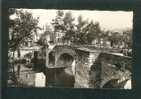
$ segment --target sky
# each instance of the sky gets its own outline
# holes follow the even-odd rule
[[[89,21],[93,20],[95,22],[99,22],[102,29],[103,30],[120,31],[130,28],[132,28],[133,22],[133,12],[131,11],[106,11],[90,10],[62,10],[65,12],[71,11],[72,13],[72,15],[76,20],[79,15],[81,15],[85,21],[87,18]],[[43,27],[44,26],[47,24],[50,25],[50,24],[55,17],[56,15],[56,11],[58,10],[52,9],[24,9],[25,10],[32,13],[35,18],[39,17],[39,26]]]

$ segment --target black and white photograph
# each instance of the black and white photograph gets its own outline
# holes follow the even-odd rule
[[[9,8],[9,14],[8,27],[9,31],[8,40],[8,68],[7,87],[21,87],[25,88],[29,87],[42,88],[83,88],[102,89],[106,88],[111,89],[132,89],[132,65],[133,53],[132,49],[133,19],[133,11],[126,11],[118,10],[120,11],[100,10],[75,10],[45,9],[41,9]]]

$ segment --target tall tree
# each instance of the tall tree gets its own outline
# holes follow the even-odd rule
[[[95,24],[92,20],[87,26],[86,28],[88,29],[87,32],[87,39],[89,44],[92,44],[92,42],[95,38],[96,39],[99,41],[101,37],[102,39],[102,31],[100,27],[99,22],[95,22]]]
[[[17,49],[18,50],[19,56],[20,58],[20,50],[19,50],[23,43],[28,41],[26,40],[30,38],[31,40],[33,36],[33,34],[36,34],[38,29],[41,29],[38,26],[38,18],[34,18],[31,13],[27,12],[28,11],[19,10],[15,10],[14,13],[16,18],[10,21],[12,22],[9,25],[9,43],[8,41],[9,50],[13,51],[14,53]]]
[[[56,17],[53,21],[52,24],[54,28],[54,32],[56,36],[58,33],[62,33],[63,34],[62,39],[64,41],[70,42],[70,43],[79,45],[80,44],[91,44],[94,39],[98,37],[100,38],[102,34],[101,35],[101,30],[100,26],[98,22],[94,23],[93,22],[92,20],[89,24],[88,20],[84,20],[82,16],[78,16],[77,21],[77,23],[74,22],[75,18],[74,19],[71,12],[67,12],[65,13],[62,11],[57,11],[57,13]]]
[[[75,24],[73,23],[74,19],[72,16],[72,13],[70,12],[66,12],[63,19],[64,25],[65,30],[64,31],[65,34],[62,39],[64,39],[62,40],[68,42],[66,43],[72,42],[75,31],[74,28],[75,28]]]
[[[77,20],[76,29],[75,31],[73,43],[75,44],[79,44],[77,45],[82,44],[87,44],[86,30],[86,27],[88,23],[88,20],[83,20],[82,16],[80,16],[82,15],[78,16]]]
[[[127,49],[132,49],[132,29],[127,29],[123,31],[123,35],[122,38],[123,36],[123,41],[125,44]]]
[[[15,18],[13,19],[9,19],[9,38],[8,42],[9,52],[13,52],[13,56],[12,61],[9,61],[10,63],[9,67],[12,67],[13,72],[12,70],[13,77],[11,78],[14,78],[14,83],[17,84],[18,84],[17,77],[15,73],[15,62],[14,57],[15,59],[14,54],[16,50],[18,52],[18,56],[20,59],[20,48],[23,44],[23,43],[27,42],[27,39],[32,39],[34,32],[35,34],[37,33],[37,29],[41,29],[38,26],[38,19],[33,18],[32,14],[28,12],[25,11],[25,13],[23,10],[9,9],[9,15],[10,17],[15,16]],[[18,64],[17,72],[19,75],[20,69],[20,64]],[[12,59],[10,58],[9,58],[10,60]]]
[[[55,38],[54,42],[57,43],[57,38],[59,35],[59,33],[63,33],[63,32],[65,29],[63,20],[64,12],[60,10],[58,11],[57,12],[56,18],[52,20],[52,24],[54,28],[54,38]]]
[[[111,34],[108,38],[108,39],[111,43],[111,47],[114,48],[116,45],[117,47],[119,43],[121,36],[120,38],[119,32],[111,32]]]
[[[71,12],[67,12],[65,13],[62,11],[57,11],[57,13],[56,17],[53,21],[52,24],[54,28],[54,32],[56,37],[58,36],[58,38],[60,38],[62,43],[65,43],[63,42],[67,43],[71,42],[74,34],[74,27],[75,27],[73,22],[74,20],[73,16],[72,18],[72,13]]]

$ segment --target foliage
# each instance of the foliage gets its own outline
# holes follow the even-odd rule
[[[32,39],[32,34],[36,33],[34,34],[36,34],[38,29],[41,29],[38,26],[38,19],[34,18],[33,17],[31,13],[25,11],[25,12],[22,10],[15,10],[14,13],[16,17],[16,18],[12,20],[10,18],[9,31],[9,39],[8,46],[9,44],[9,49],[13,51],[17,50],[23,43],[27,41],[27,39]]]
[[[87,26],[86,28],[88,29],[87,34],[87,39],[89,44],[91,44],[93,40],[97,38],[101,38],[102,37],[101,33],[102,33],[100,26],[98,22],[94,23],[93,22],[92,20]]]
[[[76,28],[74,37],[73,42],[75,44],[79,44],[77,45],[82,44],[86,44],[87,42],[86,33],[85,28],[86,30],[86,26],[88,22],[87,20],[83,20],[82,16],[78,16],[77,20],[78,24],[76,24]]]
[[[127,48],[130,48],[131,50],[132,46],[132,29],[128,29],[124,31],[123,32],[123,40],[127,46]]]
[[[58,12],[57,10],[57,13],[56,18],[52,20],[52,24],[54,28],[55,33],[56,32],[60,30],[64,30],[63,18],[64,12],[59,10]]]
[[[101,23],[97,22],[85,20],[83,18],[81,15],[76,18],[73,17],[71,12],[70,11],[65,13],[61,10],[60,10],[58,11],[57,11],[55,19],[52,20],[52,25],[54,30],[51,32],[51,36],[53,34],[54,39],[55,37],[54,42],[56,43],[60,42],[58,39],[58,38],[61,39],[61,44],[62,43],[73,44],[78,45],[82,45],[87,44],[92,45],[94,40],[100,45],[105,46],[106,42],[110,42],[111,47],[114,48],[114,47],[119,48],[124,42],[125,48],[126,48],[130,49],[132,45],[131,34],[132,34],[132,30],[128,29],[122,32],[104,31],[101,29],[100,24]],[[48,33],[43,34],[43,37],[45,37],[45,34],[49,34],[49,30]],[[103,40],[103,43],[101,43],[101,40]]]
[[[77,20],[77,24],[73,22],[76,20],[73,17],[71,12],[66,12],[65,15],[63,11],[57,11],[57,13],[56,17],[53,21],[52,24],[54,28],[55,37],[56,39],[57,33],[61,33],[63,34],[62,38],[62,42],[66,42],[68,43],[70,42],[72,44],[78,44],[76,45],[83,44],[89,44],[87,43],[91,44],[92,40],[98,35],[99,35],[101,31],[100,26],[98,22],[94,23],[91,21],[89,24],[88,20],[83,20],[82,16],[78,16]]]
[[[65,33],[63,37],[62,36],[63,40],[64,41],[68,41],[66,42],[71,41],[72,41],[73,37],[75,33],[74,27],[75,29],[75,24],[73,23],[74,19],[72,16],[72,13],[71,12],[67,12],[66,14],[65,12],[65,15],[63,19],[64,25],[64,29],[65,27],[64,32]]]

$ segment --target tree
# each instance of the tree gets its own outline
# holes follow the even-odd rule
[[[123,31],[123,42],[124,42],[127,49],[132,49],[132,29],[127,29]]]
[[[73,43],[78,45],[81,44],[87,44],[86,30],[86,27],[88,23],[88,20],[83,20],[82,16],[78,16],[77,20],[78,24],[76,24],[76,28],[74,36]]]
[[[62,11],[57,11],[57,13],[56,17],[53,21],[52,24],[54,28],[55,37],[57,37],[58,35],[58,37],[61,41],[63,43],[69,43],[71,40],[72,42],[72,40],[74,33],[74,23],[73,25],[74,18],[72,17],[72,13],[71,12],[67,12],[65,13]],[[59,35],[60,34],[62,35]]]
[[[94,24],[92,20],[87,26],[86,28],[88,29],[87,32],[87,39],[89,44],[92,44],[92,42],[94,39],[98,39],[99,42],[101,37],[102,39],[102,33],[99,23],[100,22],[95,22]]]
[[[75,29],[75,24],[73,23],[74,19],[72,16],[72,13],[70,12],[66,12],[64,18],[63,17],[64,29],[65,29],[64,32],[65,34],[62,39],[63,39],[64,43],[66,41],[68,43],[73,41],[73,37],[75,32],[74,27]]]
[[[54,28],[54,32],[53,30],[54,34],[54,38],[55,38],[54,42],[57,43],[57,35],[58,37],[59,33],[63,33],[63,32],[65,29],[63,20],[64,12],[60,10],[58,11],[57,12],[56,18],[52,20],[52,24]]]
[[[88,22],[88,20],[83,20],[82,16],[79,16],[78,19],[78,24],[76,25],[77,29],[75,38],[75,42],[77,42],[79,44],[92,44],[92,41],[96,39],[98,39],[99,40],[102,36],[101,29],[99,23],[100,22],[94,22],[96,23],[92,22],[94,21]]]
[[[56,17],[53,21],[52,24],[54,28],[55,37],[56,39],[57,34],[61,33],[63,36],[61,38],[63,43],[64,42],[65,42],[78,45],[83,44],[92,44],[92,41],[96,38],[100,38],[102,34],[101,35],[101,30],[100,26],[98,22],[93,23],[93,22],[92,20],[89,24],[88,20],[83,20],[82,15],[78,16],[77,20],[77,24],[75,23],[74,22],[75,19],[73,17],[71,12],[67,12],[65,13],[62,11],[57,11],[57,13]]]
[[[41,28],[38,27],[38,18],[33,18],[32,14],[26,11],[20,10],[14,10],[14,13],[11,14],[15,14],[16,18],[12,20],[10,20],[9,29],[9,43],[8,41],[9,50],[15,52],[17,50],[19,54],[19,58],[20,56],[20,50],[19,50],[23,43],[28,41],[26,40],[28,39],[32,39],[33,35],[33,34],[37,34],[37,30]],[[12,11],[10,10],[9,10],[10,12],[9,13]]]
[[[119,32],[111,32],[111,35],[110,35],[108,40],[111,42],[111,47],[119,46],[119,44],[121,41],[121,36]]]

